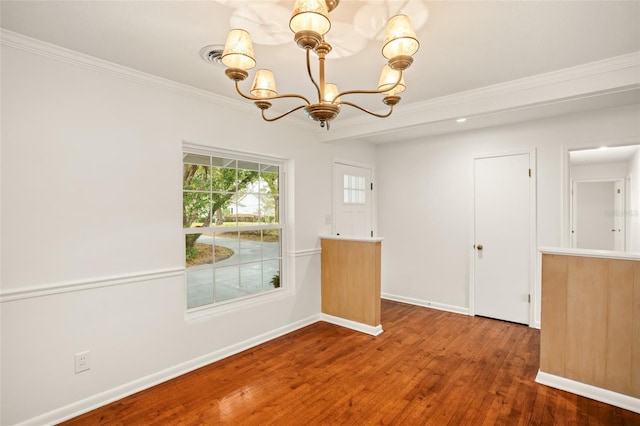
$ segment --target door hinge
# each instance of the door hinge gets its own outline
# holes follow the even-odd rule
[[[617,190],[618,195],[619,194],[621,193],[621,189],[619,187]]]
[[[373,237],[373,231],[372,229],[370,233],[371,237]]]
[[[532,176],[532,172],[530,167],[528,170],[528,176],[531,177]]]
[[[528,303],[531,303],[531,294],[528,294]]]
[[[371,181],[370,185],[370,189],[373,190],[373,184]]]

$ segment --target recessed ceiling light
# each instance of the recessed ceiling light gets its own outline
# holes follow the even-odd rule
[[[458,123],[462,123],[466,122],[466,118],[459,118],[455,121]]]

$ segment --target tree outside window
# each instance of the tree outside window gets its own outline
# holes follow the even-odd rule
[[[279,288],[282,258],[281,242],[282,226],[280,219],[280,164],[190,153],[183,154],[183,227],[185,235],[185,261],[187,268],[187,307],[190,309],[253,296]]]

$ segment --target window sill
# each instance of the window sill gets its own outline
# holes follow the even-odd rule
[[[231,312],[235,312],[284,299],[295,295],[292,291],[283,288],[279,288],[266,293],[261,293],[238,300],[231,300],[227,302],[222,302],[216,305],[199,307],[188,310],[185,315],[185,321],[188,323],[195,323],[205,321],[214,318],[219,317]]]

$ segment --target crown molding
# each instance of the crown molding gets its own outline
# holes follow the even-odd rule
[[[4,47],[9,47],[70,65],[100,73],[113,77],[162,90],[168,91],[198,98],[227,108],[231,108],[245,112],[254,110],[243,102],[218,95],[214,93],[168,79],[127,67],[72,50],[4,29],[0,29],[0,44]]]
[[[609,73],[621,70],[636,68],[640,68],[640,51],[568,68],[483,87],[440,97],[410,105],[407,109],[417,111],[450,104],[457,104],[497,97],[549,86],[556,84]]]
[[[219,95],[215,93],[141,71],[104,60],[53,44],[2,28],[0,28],[0,45],[9,47],[63,63],[103,74],[138,84],[195,98],[226,108],[230,108],[245,113],[256,114],[255,106],[238,99],[234,99]],[[300,119],[282,123],[290,127],[307,130],[311,128],[308,122]]]
[[[402,107],[402,115],[397,115],[394,120],[386,120],[372,123],[368,117],[364,116],[343,120],[339,129],[332,129],[331,134],[325,134],[320,138],[324,142],[331,142],[353,138],[377,135],[457,118],[502,113],[540,105],[557,103],[566,100],[599,95],[636,88],[640,85],[640,50],[631,53],[581,65],[465,91],[410,104]]]
[[[290,127],[304,130],[316,135],[319,141],[332,142],[378,135],[452,119],[461,116],[477,116],[507,112],[579,96],[601,93],[625,87],[632,87],[640,84],[640,50],[631,53],[577,66],[448,95],[402,106],[402,114],[396,114],[393,120],[379,120],[374,122],[367,116],[342,119],[339,128],[332,128],[331,132],[322,131],[314,126],[317,123],[294,117],[283,124]],[[226,97],[181,83],[120,65],[4,29],[0,28],[0,45],[16,49],[53,60],[150,87],[197,98],[227,108],[246,113],[255,113],[253,106],[243,101]]]

